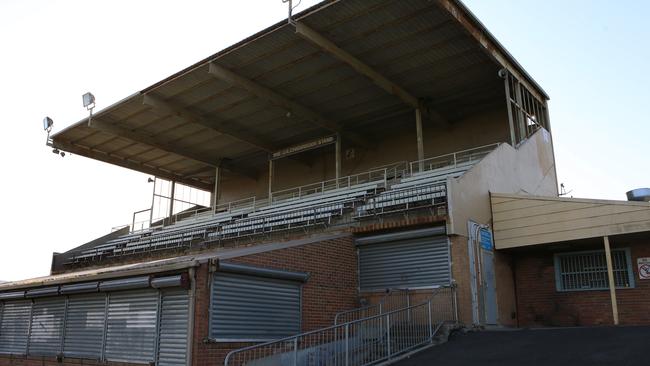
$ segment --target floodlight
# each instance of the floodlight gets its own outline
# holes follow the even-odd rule
[[[95,99],[94,95],[92,93],[88,92],[82,96],[83,102],[83,106],[87,108],[88,109],[90,109],[94,107]]]
[[[43,126],[44,130],[49,132],[52,128],[53,124],[53,120],[49,117],[46,116],[43,120]]]

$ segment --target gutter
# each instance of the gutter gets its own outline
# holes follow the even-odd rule
[[[5,291],[55,285],[75,283],[88,281],[145,275],[198,267],[199,261],[193,260],[189,261],[165,264],[157,266],[143,267],[121,270],[111,270],[111,268],[102,268],[97,271],[106,270],[105,272],[97,273],[70,273],[35,279],[8,283],[0,285],[0,291]]]

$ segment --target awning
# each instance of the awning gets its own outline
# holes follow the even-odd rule
[[[493,229],[496,249],[505,249],[552,243],[557,243],[590,238],[600,238],[607,236],[636,233],[650,231],[650,202],[640,202],[554,197],[540,197],[491,193],[491,200],[493,223]]]

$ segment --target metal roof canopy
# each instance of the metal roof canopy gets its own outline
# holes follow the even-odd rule
[[[367,147],[372,145],[372,132],[368,133],[368,125],[397,130],[400,126],[396,116],[405,115],[418,107],[423,109],[430,123],[445,124],[485,108],[504,104],[503,81],[497,77],[497,70],[504,67],[521,80],[541,102],[549,98],[459,0],[340,0],[322,2],[296,15],[295,26],[285,20],[106,108],[94,114],[90,126],[85,119],[53,135],[53,145],[62,150],[207,190],[214,188],[214,168],[220,166],[230,172],[254,178],[265,169],[269,154],[285,147],[336,133],[354,144]],[[396,119],[396,123],[386,124],[388,118]]]

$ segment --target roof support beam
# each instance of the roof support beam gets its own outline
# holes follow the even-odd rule
[[[234,139],[248,144],[256,148],[269,152],[275,151],[274,147],[255,136],[245,133],[236,130],[210,118],[202,116],[172,102],[163,100],[150,94],[144,94],[142,103],[166,114],[179,117],[189,122],[200,124],[207,128],[212,129],[223,135],[230,137]]]
[[[354,70],[370,79],[378,86],[387,92],[397,97],[412,108],[424,110],[439,123],[447,124],[447,122],[440,114],[433,110],[422,107],[419,99],[395,83],[390,80],[374,69],[338,46],[302,22],[299,22],[295,24],[297,34],[341,61],[351,66]]]
[[[60,139],[55,139],[52,144],[53,147],[75,154],[108,163],[114,165],[137,171],[177,182],[211,192],[212,185],[206,182],[187,178],[174,174],[169,171],[153,167],[111,154],[105,153],[68,141],[64,141]]]
[[[338,133],[342,133],[341,127],[336,122],[332,121],[313,110],[282,95],[277,92],[239,75],[224,67],[212,62],[209,66],[209,72],[213,77],[245,90],[259,98],[278,106],[294,114],[307,119],[314,124],[331,132]],[[366,147],[372,146],[367,139],[352,133],[347,133],[346,137],[352,141]]]
[[[234,173],[254,179],[257,179],[257,173],[241,167],[230,164],[227,160],[220,157],[216,158],[208,158],[184,148],[142,133],[94,118],[90,122],[89,127],[100,131],[106,133],[125,138],[134,142],[140,143],[198,162],[212,168],[221,167]]]
[[[178,155],[198,162],[213,167],[218,167],[222,158],[210,159],[206,158],[188,150],[178,146],[173,146],[169,143],[143,133],[133,131],[127,128],[121,127],[115,124],[105,122],[96,118],[91,120],[89,126],[92,128],[100,131],[106,133],[125,138],[135,142],[142,143],[170,153]]]

